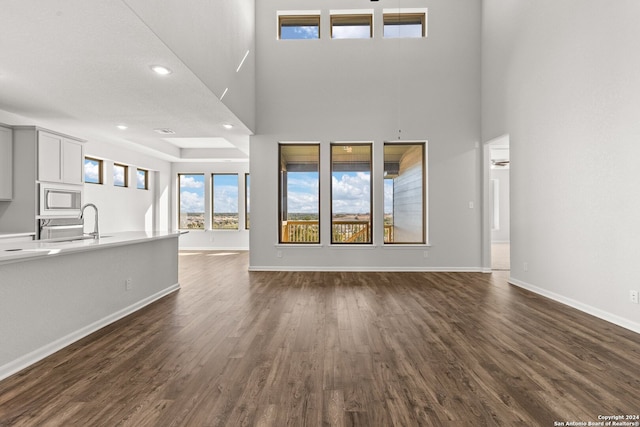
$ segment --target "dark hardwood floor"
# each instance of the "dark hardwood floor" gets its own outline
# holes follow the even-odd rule
[[[639,335],[507,284],[507,273],[369,273],[247,272],[248,253],[183,252],[180,257],[181,290],[53,355],[0,383],[0,426],[243,426],[395,426],[553,426],[555,421],[598,421],[598,416],[640,413],[640,339]]]

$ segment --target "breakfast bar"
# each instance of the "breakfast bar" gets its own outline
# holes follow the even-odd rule
[[[178,239],[180,232],[121,232],[102,236],[98,239],[81,238],[51,241],[36,241],[0,243],[0,358],[0,379],[5,378],[105,326],[138,310],[156,300],[178,290]]]

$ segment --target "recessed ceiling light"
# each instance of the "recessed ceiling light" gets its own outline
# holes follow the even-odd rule
[[[116,127],[121,130],[125,130],[129,127],[123,124],[120,124],[116,126]]]
[[[223,127],[226,129],[232,129],[233,127],[233,125],[231,124],[223,124]]]
[[[155,65],[150,67],[154,72],[160,75],[167,75],[172,73],[173,72],[169,69],[163,66],[157,65]]]

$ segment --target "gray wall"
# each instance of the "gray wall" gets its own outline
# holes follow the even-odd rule
[[[503,134],[509,134],[511,158],[511,281],[640,332],[640,305],[629,303],[629,289],[640,290],[637,240],[640,235],[640,169],[637,164],[640,154],[638,112],[640,108],[640,55],[636,45],[640,35],[637,19],[640,14],[640,1],[569,0],[559,1],[485,0],[483,4],[483,136],[485,141]]]
[[[250,265],[254,269],[422,269],[477,270],[481,268],[480,150],[476,147],[480,139],[480,3],[474,0],[437,0],[429,2],[428,35],[426,39],[384,40],[381,27],[382,7],[398,7],[399,2],[382,3],[336,0],[322,2],[321,34],[328,35],[329,9],[353,9],[365,7],[374,9],[374,38],[370,40],[277,40],[277,10],[303,9],[303,4],[286,0],[256,2],[257,86],[257,130],[251,141],[252,210],[261,214],[252,217]],[[383,248],[383,142],[401,140],[428,140],[428,219],[430,247]],[[374,143],[373,187],[374,247],[330,246],[329,144],[333,141],[370,141]],[[279,141],[317,141],[321,143],[320,183],[322,247],[309,248],[278,246],[278,170],[277,145]],[[424,1],[402,1],[402,7],[424,7]]]

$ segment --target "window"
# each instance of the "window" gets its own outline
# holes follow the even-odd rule
[[[120,164],[114,163],[113,170],[113,185],[120,187],[128,187],[128,166]]]
[[[239,226],[238,211],[238,174],[212,174],[212,229],[233,229],[237,230]]]
[[[85,157],[84,162],[84,179],[85,183],[103,184],[103,160],[87,157]]]
[[[149,174],[148,170],[140,169],[138,167],[137,172],[137,188],[139,189],[148,190],[149,188]]]
[[[357,243],[372,243],[372,213],[371,209],[372,203],[371,178],[372,145],[370,143],[364,144],[340,144],[331,144],[331,205],[332,243],[348,244]]]
[[[320,14],[316,15],[280,15],[278,29],[279,29],[278,36],[279,39],[320,39]]]
[[[384,143],[384,243],[426,243],[425,232],[425,143]]]
[[[334,39],[351,39],[372,38],[373,34],[372,15],[368,14],[337,14],[331,16],[331,37]]]
[[[245,176],[245,229],[250,229],[250,174],[246,173]]]
[[[320,149],[319,144],[279,144],[280,169],[279,178],[279,243],[320,243],[319,216],[320,209],[319,196],[319,171]]]
[[[426,37],[426,12],[421,12],[419,13],[383,13],[383,19],[384,23],[383,34],[384,38],[419,38]]]
[[[178,194],[179,214],[179,229],[204,229],[204,174],[178,174],[178,182],[179,190]]]

